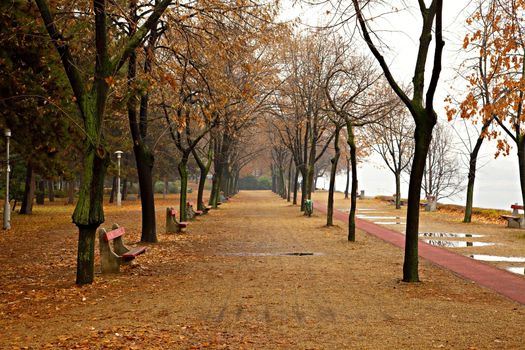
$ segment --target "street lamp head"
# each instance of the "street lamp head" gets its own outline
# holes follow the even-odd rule
[[[9,129],[5,129],[4,135],[6,136],[4,137],[9,137],[7,138],[11,137],[11,130]]]
[[[118,150],[120,151],[116,151],[115,154],[116,154],[118,159],[120,159],[122,154],[125,152]]]

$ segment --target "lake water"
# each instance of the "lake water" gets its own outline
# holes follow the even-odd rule
[[[499,157],[496,159],[491,159],[482,167],[478,171],[475,185],[474,202],[474,207],[490,208],[510,210],[510,205],[514,203],[521,203],[517,157],[513,154],[506,157]],[[373,156],[368,160],[359,166],[358,171],[359,190],[364,190],[366,196],[371,196],[382,195],[391,196],[395,191],[395,178],[388,168],[381,168],[381,160]],[[442,203],[465,205],[465,190],[455,197],[439,200]],[[346,174],[341,174],[336,177],[336,191],[344,191],[346,183]],[[405,175],[406,181],[402,181],[401,193],[403,198],[407,198],[408,188],[408,177]],[[328,177],[324,178],[319,178],[317,184],[318,188],[328,189],[329,181]]]

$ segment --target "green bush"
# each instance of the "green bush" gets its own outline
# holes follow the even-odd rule
[[[263,177],[263,176],[258,178],[254,176],[250,175],[247,176],[239,180],[239,188],[242,190],[267,190],[271,189],[271,179],[267,177]]]
[[[180,193],[180,180],[177,180],[173,182],[168,182],[168,193],[171,194],[176,194]],[[154,192],[160,194],[164,193],[164,182],[162,181],[156,181],[154,187]],[[191,193],[192,188],[188,188],[188,193]]]

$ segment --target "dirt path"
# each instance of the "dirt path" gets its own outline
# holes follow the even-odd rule
[[[408,284],[398,282],[402,260],[401,250],[359,231],[356,244],[346,242],[346,231],[343,227],[324,228],[324,216],[303,217],[297,209],[268,192],[243,192],[217,210],[191,224],[188,233],[181,236],[159,235],[160,243],[148,247],[148,252],[137,260],[135,267],[126,269],[118,276],[98,276],[95,285],[80,288],[63,284],[71,275],[70,266],[56,270],[51,263],[57,258],[34,255],[33,259],[45,261],[40,277],[44,279],[55,272],[58,281],[41,285],[17,280],[17,275],[27,274],[29,261],[23,260],[16,265],[0,254],[0,263],[10,265],[9,284],[4,273],[0,271],[0,325],[3,329],[0,349],[16,346],[34,348],[77,348],[170,349],[200,348],[255,349],[397,349],[447,348],[454,349],[519,348],[523,346],[523,325],[525,321],[525,308],[490,291],[456,277],[452,273],[422,262],[421,273],[424,283]],[[136,235],[138,209],[109,212],[109,222],[116,221],[132,227],[130,235]],[[315,255],[289,256],[282,253],[315,253]],[[16,244],[13,240],[2,238],[1,244]],[[55,237],[47,243],[63,246]],[[18,248],[14,247],[10,251],[15,254]],[[159,223],[163,213],[159,210]],[[65,237],[68,233],[56,233]]]

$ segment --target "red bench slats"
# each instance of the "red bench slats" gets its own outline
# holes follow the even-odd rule
[[[134,258],[139,255],[144,253],[146,251],[146,247],[137,247],[131,249],[127,252],[123,254],[122,253],[122,257],[127,258]]]
[[[522,210],[525,208],[521,205],[514,204],[512,205],[511,206],[512,209],[517,209]]]
[[[196,210],[195,213],[196,215],[200,215],[204,212],[201,210]]]
[[[188,224],[187,222],[179,222],[178,225],[183,228],[186,228]]]
[[[104,238],[107,241],[109,241],[124,235],[125,231],[124,227],[119,227],[119,228],[105,233]]]

